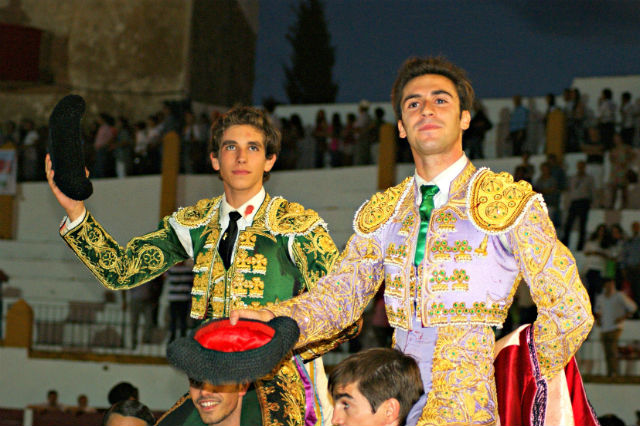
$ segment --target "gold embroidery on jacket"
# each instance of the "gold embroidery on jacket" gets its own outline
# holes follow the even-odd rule
[[[529,200],[536,195],[527,181],[514,182],[512,176],[505,172],[497,174],[487,170],[479,171],[479,174],[472,184],[469,202],[469,213],[475,225],[482,230],[492,232],[504,232],[514,225],[523,212]]]
[[[399,199],[405,190],[407,184],[414,178],[408,177],[402,183],[383,192],[376,194],[360,208],[354,221],[354,225],[357,232],[364,234],[372,233],[378,229],[392,217]]]
[[[467,327],[447,326],[439,329],[433,356],[432,379],[432,388],[428,395],[426,404],[418,422],[421,426],[452,425],[494,425],[498,416],[497,399],[494,381],[493,356],[494,339],[492,330],[488,327]]]

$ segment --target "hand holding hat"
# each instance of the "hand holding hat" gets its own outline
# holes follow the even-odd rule
[[[267,322],[245,319],[232,326],[228,318],[209,321],[196,329],[192,336],[178,339],[171,343],[167,349],[167,360],[176,368],[186,373],[189,378],[217,385],[231,383],[252,382],[271,373],[293,348],[299,337],[299,329],[296,322],[288,317],[276,317]]]
[[[49,123],[49,130],[48,151],[52,162],[51,166],[55,173],[53,179],[60,191],[71,199],[79,201],[87,199],[93,192],[92,185],[86,175],[80,127],[80,122],[85,110],[85,102],[83,98],[77,95],[67,95],[57,103],[50,116]]]

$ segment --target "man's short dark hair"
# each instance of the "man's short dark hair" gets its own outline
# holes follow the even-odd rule
[[[231,127],[237,125],[250,125],[263,133],[266,157],[269,159],[274,155],[278,155],[281,147],[281,133],[274,125],[272,121],[264,111],[253,107],[245,106],[237,106],[222,115],[212,124],[211,131],[211,136],[209,144],[209,151],[214,157],[218,157],[224,132]],[[265,172],[264,179],[265,181],[269,178],[269,173]]]
[[[105,414],[103,418],[103,426],[107,426],[106,425],[110,416],[115,413],[127,417],[134,417],[145,421],[150,426],[155,425],[155,417],[147,406],[137,400],[123,400],[111,406],[111,407]]]
[[[399,423],[403,425],[411,408],[417,401],[423,392],[423,385],[420,371],[416,362],[413,358],[397,350],[388,348],[372,348],[350,356],[338,364],[329,375],[328,383],[330,394],[335,395],[337,386],[346,386],[356,382],[359,392],[369,401],[374,413],[384,401],[393,398],[397,400],[400,406]]]
[[[111,405],[115,404],[122,401],[132,399],[137,400],[139,396],[138,389],[128,382],[120,382],[110,389],[108,396],[108,400]]]
[[[455,65],[443,57],[438,56],[425,58],[413,57],[404,62],[399,70],[392,89],[391,97],[392,103],[397,120],[401,120],[402,114],[401,106],[403,89],[408,82],[417,77],[428,74],[435,74],[443,76],[451,80],[455,87],[460,101],[460,112],[467,110],[470,111],[472,107],[474,99],[474,91],[465,71],[461,68]]]

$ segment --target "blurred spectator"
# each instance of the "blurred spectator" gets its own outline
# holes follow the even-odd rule
[[[522,163],[516,167],[516,170],[514,174],[518,174],[519,178],[514,180],[524,180],[533,185],[533,177],[535,173],[535,167],[529,163],[530,156],[529,152],[524,151],[522,155]],[[518,168],[522,169],[518,173]]]
[[[598,418],[598,422],[599,422],[601,426],[625,426],[625,422],[620,418],[617,416],[613,414],[606,414],[599,417]]]
[[[590,127],[587,131],[586,138],[582,147],[582,151],[587,155],[586,160],[586,173],[593,177],[595,188],[597,192],[603,187],[604,175],[604,145],[601,140],[599,131],[597,127]],[[601,194],[597,193],[596,195],[599,200],[596,206],[602,206]]]
[[[607,228],[605,224],[600,224],[592,234],[589,240],[585,243],[584,250],[584,267],[582,275],[585,283],[590,300],[593,309],[595,305],[596,296],[602,291],[603,279],[605,275],[607,262],[609,255],[607,250],[609,242],[608,239]]]
[[[601,330],[601,335],[607,366],[607,376],[614,377],[618,375],[618,341],[622,332],[624,320],[636,311],[637,305],[623,293],[616,289],[615,280],[613,277],[609,277],[605,280],[603,293],[597,297],[596,301],[595,314],[596,320]]]
[[[374,165],[378,163],[379,154],[380,136],[380,130],[382,125],[386,123],[384,117],[385,113],[384,109],[379,107],[374,110],[375,116],[374,122],[372,128],[372,143],[370,151],[371,161]]]
[[[183,173],[190,174],[194,173],[195,169],[194,165],[197,161],[198,155],[202,155],[199,148],[202,143],[203,137],[201,133],[201,126],[198,126],[195,120],[195,116],[191,110],[185,110],[183,118],[184,124],[181,134],[181,149],[180,153],[181,161],[181,170]]]
[[[358,115],[355,124],[355,144],[353,165],[365,165],[371,163],[370,154],[371,145],[373,141],[371,137],[371,131],[373,124],[369,112],[370,103],[366,100],[361,100],[359,104]]]
[[[509,123],[509,141],[512,147],[512,156],[520,156],[522,153],[522,149],[527,137],[527,129],[529,118],[529,110],[522,105],[522,99],[520,95],[515,95],[513,98],[514,109],[511,111]]]
[[[550,165],[551,173],[554,177],[558,185],[558,189],[561,191],[565,191],[567,188],[567,179],[565,169],[560,157],[552,153],[547,155],[547,163]]]
[[[149,408],[137,400],[125,400],[114,404],[105,414],[103,421],[103,426],[151,426],[155,424],[155,418]]]
[[[345,126],[342,133],[343,151],[343,159],[342,161],[344,166],[349,166],[353,165],[353,155],[355,147],[356,137],[356,131],[355,127],[356,119],[356,115],[353,113],[348,113]]]
[[[550,218],[557,229],[561,224],[557,221],[558,214],[560,195],[559,187],[557,181],[551,173],[551,168],[549,163],[545,162],[540,165],[541,176],[535,181],[534,189],[538,192],[542,194],[548,210]]]
[[[145,156],[146,160],[143,169],[145,174],[156,174],[160,172],[161,164],[161,140],[163,128],[162,123],[163,115],[160,113],[154,115],[150,115],[147,119],[146,124],[146,154]]]
[[[344,127],[339,113],[334,113],[332,116],[331,125],[329,130],[330,136],[329,142],[330,162],[331,167],[339,167],[343,165],[343,146],[342,133]]]
[[[621,264],[625,241],[625,236],[622,227],[618,224],[613,224],[610,228],[610,238],[608,250],[609,259],[607,263],[607,269],[605,273],[606,276],[614,277],[616,280],[616,284],[620,287],[622,280],[622,264]]]
[[[274,125],[278,130],[282,131],[283,125],[282,127],[282,122],[279,116],[275,112],[276,107],[278,106],[278,102],[271,96],[263,100],[263,107],[267,115],[272,121]]]
[[[296,168],[301,169],[310,169],[314,168],[315,158],[316,143],[314,138],[312,134],[313,132],[313,128],[309,123],[304,128],[303,138],[298,142],[300,155],[298,155],[296,166]]]
[[[180,337],[186,337],[187,327],[187,321],[189,317],[191,298],[191,291],[193,284],[193,261],[189,259],[176,264],[168,269],[166,277],[168,288],[168,294],[167,299],[169,303],[169,333],[169,343],[173,341],[177,336],[177,330],[179,326]]]
[[[11,142],[14,146],[18,146],[20,139],[19,131],[17,126],[15,122],[11,120],[5,122],[4,130],[3,128],[1,132],[0,131],[2,139],[0,142],[7,143]]]
[[[126,118],[123,116],[119,116],[115,121],[116,136],[114,145],[113,154],[115,161],[115,171],[117,177],[122,178],[131,174],[133,159],[134,133],[133,129]]]
[[[564,237],[561,241],[567,246],[569,246],[570,236],[576,217],[579,221],[579,239],[577,247],[577,251],[582,251],[584,246],[586,234],[586,227],[590,208],[594,195],[594,183],[593,178],[586,173],[586,163],[580,160],[577,164],[577,173],[570,178],[567,192],[567,196],[569,203],[569,208],[564,229]]]
[[[146,173],[148,159],[147,158],[147,151],[149,140],[147,136],[146,125],[146,121],[139,121],[134,126],[134,155],[133,174],[137,175]]]
[[[108,394],[108,400],[110,405],[113,405],[121,401],[128,400],[139,400],[139,392],[137,388],[128,382],[119,382],[111,388]]]
[[[609,205],[609,209],[614,209],[618,191],[622,194],[621,210],[627,208],[628,203],[627,190],[629,182],[629,177],[630,173],[634,173],[630,167],[634,160],[635,154],[632,148],[624,143],[619,133],[613,133],[613,146],[609,153],[610,171],[609,182],[611,198]]]
[[[285,169],[295,169],[298,156],[298,143],[303,139],[305,134],[301,118],[298,114],[292,114],[289,121],[286,122],[282,119],[282,146],[279,161],[281,164],[278,168]]]
[[[640,305],[640,222],[634,221],[631,227],[631,237],[625,241],[621,260],[624,278],[629,282],[632,298],[636,304]]]
[[[604,88],[598,101],[598,112],[597,116],[601,139],[607,150],[611,148],[613,144],[613,135],[615,130],[616,110],[616,106],[612,99],[613,99],[611,88]]]
[[[115,144],[116,129],[114,128],[115,121],[112,116],[106,113],[100,113],[98,117],[98,129],[94,139],[95,161],[91,177],[98,178],[110,177],[114,175],[114,166],[113,151]]]
[[[131,345],[132,349],[136,349],[138,344],[138,329],[140,316],[142,316],[144,321],[144,326],[142,340],[143,343],[150,343],[154,322],[153,318],[154,312],[154,305],[157,301],[154,296],[154,293],[151,285],[141,285],[126,291],[129,295],[129,307],[131,326]]]
[[[567,143],[566,152],[580,152],[584,137],[584,127],[586,119],[586,112],[584,103],[581,97],[580,91],[576,88],[571,89],[572,107],[570,111],[565,110],[565,114],[571,117],[570,125],[567,126]]]
[[[45,412],[64,411],[65,407],[58,402],[58,392],[53,389],[47,392],[47,401],[41,404],[29,405],[28,408],[30,408],[37,412]]]
[[[528,110],[529,110],[526,141],[522,147],[522,152],[527,151],[531,153],[537,153],[543,144],[546,136],[546,131],[544,123],[544,114],[537,109],[537,103],[535,98],[528,98]]]
[[[483,159],[484,157],[483,147],[484,143],[485,135],[493,126],[492,122],[490,121],[485,112],[485,108],[479,100],[475,100],[473,108],[475,112],[470,122],[469,127],[463,134],[463,147],[467,153],[469,159]]]
[[[634,119],[635,107],[631,100],[631,96],[630,92],[624,92],[621,97],[620,116],[620,132],[623,142],[627,145],[632,147],[635,131],[635,126]]]
[[[18,147],[18,180],[23,181],[33,181],[38,179],[43,163],[39,161],[39,154],[38,149],[39,139],[39,135],[32,120],[28,119],[22,120],[20,132],[22,135]]]
[[[327,141],[329,137],[329,128],[326,117],[326,113],[323,109],[319,109],[316,114],[315,127],[313,131],[313,136],[316,142],[315,157],[315,168],[321,168],[325,166],[325,155],[328,155]]]
[[[80,394],[77,399],[77,406],[71,406],[66,408],[66,411],[77,415],[87,413],[95,413],[98,411],[94,408],[89,406],[88,402],[88,398],[85,394]]]

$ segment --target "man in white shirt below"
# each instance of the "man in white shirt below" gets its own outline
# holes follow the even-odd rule
[[[618,375],[618,341],[623,329],[624,320],[632,315],[637,309],[637,305],[622,292],[617,290],[615,286],[615,279],[611,278],[607,278],[604,285],[604,291],[596,298],[595,311],[595,317],[601,329],[601,335],[607,366],[607,376],[614,377]]]
[[[415,360],[399,351],[391,348],[372,348],[350,356],[339,363],[331,372],[329,379],[329,390],[333,398],[334,408],[332,423],[337,426],[403,426],[411,408],[423,392],[420,371]]]

